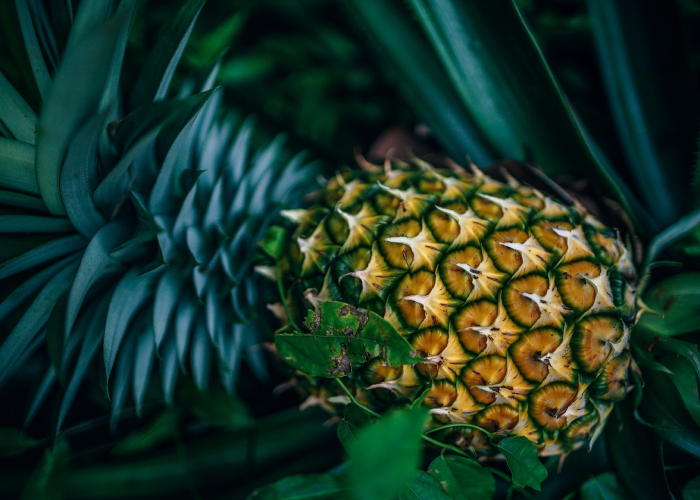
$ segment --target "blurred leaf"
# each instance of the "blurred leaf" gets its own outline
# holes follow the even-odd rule
[[[347,490],[339,481],[336,477],[330,474],[310,474],[287,477],[273,484],[260,488],[248,497],[249,500],[333,500],[344,498]]]
[[[646,313],[641,316],[638,325],[661,335],[678,335],[700,329],[697,318],[700,313],[700,273],[694,272],[689,272],[673,276],[657,284],[644,294],[644,302],[650,309],[664,315],[660,316],[652,313]]]
[[[512,0],[503,0],[459,2],[451,0],[411,0],[410,2],[449,74],[465,108],[500,155],[522,160],[531,159],[549,175],[563,173],[595,180],[618,200],[633,217],[639,216],[630,207],[632,196],[619,175],[599,160],[589,146],[539,50]]]
[[[230,429],[235,429],[246,428],[252,425],[254,421],[246,404],[237,397],[228,394],[219,388],[212,388],[207,394],[203,394],[197,391],[191,390],[182,396],[190,412],[209,424],[224,427]]]
[[[687,483],[682,492],[683,500],[700,500],[700,475]]]
[[[0,427],[0,458],[4,458],[19,454],[31,448],[37,444],[36,441],[26,436],[20,429],[9,427]]]
[[[406,483],[406,487],[399,493],[399,500],[448,500],[455,498],[447,494],[437,479],[424,471],[416,471],[417,473],[411,480]]]
[[[286,234],[285,229],[279,226],[274,225],[267,228],[264,238],[257,243],[268,256],[277,261],[281,257]]]
[[[405,338],[400,335],[392,325],[374,312],[357,308],[341,302],[325,302],[313,313],[309,312],[306,325],[313,333],[307,334],[296,332],[289,334],[275,334],[275,343],[279,354],[283,360],[299,370],[311,376],[340,377],[348,375],[352,370],[352,362],[362,363],[373,357],[382,357],[388,366],[397,366],[416,363],[421,359]]]
[[[453,500],[485,500],[493,498],[495,491],[495,482],[493,476],[477,462],[460,456],[449,455],[436,458],[429,466],[428,472],[434,476]]]
[[[618,403],[611,412],[609,421],[605,428],[608,450],[616,473],[628,491],[636,498],[643,498],[647,496],[660,500],[669,500],[673,498],[668,489],[663,460],[661,442],[651,429],[639,423],[634,417],[634,401],[629,396],[625,401]]]
[[[68,446],[65,440],[60,439],[55,444],[52,450],[47,450],[41,462],[28,481],[22,496],[23,500],[60,500],[63,496],[63,491],[69,454]]]
[[[621,489],[614,474],[608,472],[595,477],[584,483],[581,489],[581,496],[582,500],[625,500],[626,496]]]
[[[363,427],[371,423],[370,415],[364,410],[354,403],[351,403],[345,406],[344,414],[342,420],[338,423],[337,432],[338,438],[345,449],[349,452],[351,447],[356,443],[358,434]]]
[[[490,163],[495,157],[485,138],[464,109],[446,74],[429,46],[416,31],[415,23],[399,3],[388,0],[353,0],[345,3],[364,29],[363,34],[369,37],[393,74],[394,83],[403,94],[405,99],[427,123],[443,145],[457,160],[469,156],[478,164]]]
[[[371,426],[364,428],[360,433],[350,452],[351,462],[348,471],[348,479],[353,488],[353,495],[359,500],[387,500],[400,492],[406,482],[412,479],[419,464],[422,445],[420,433],[427,416],[427,410],[422,408],[390,414]]]
[[[524,488],[528,486],[538,491],[540,490],[540,485],[548,476],[547,470],[539,459],[537,450],[532,442],[528,439],[522,436],[515,436],[506,438],[498,442],[497,446],[504,455],[509,468],[512,474],[513,483]]]
[[[146,425],[132,432],[123,439],[112,449],[111,454],[121,457],[122,456],[139,454],[154,448],[164,442],[172,439],[177,425],[177,414],[173,411],[165,411]]]
[[[695,143],[696,105],[692,88],[690,72],[676,3],[663,0],[588,0],[589,11],[599,59],[613,117],[638,189],[662,226],[670,224],[680,216],[689,198],[688,180]]]

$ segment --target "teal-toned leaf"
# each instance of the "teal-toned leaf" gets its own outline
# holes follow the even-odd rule
[[[177,414],[173,411],[165,411],[142,428],[139,428],[128,435],[122,440],[112,449],[111,454],[119,457],[138,454],[150,450],[159,445],[172,439],[176,432],[179,432],[177,428]]]
[[[91,0],[83,0],[80,4],[75,16],[74,22],[70,34],[70,43],[78,43],[90,33],[97,28],[108,19],[113,1]]]
[[[353,497],[359,500],[385,500],[398,494],[415,475],[415,470],[419,465],[422,446],[420,439],[420,432],[426,420],[427,412],[426,408],[421,408],[393,413],[383,418],[374,425],[366,427],[360,432],[350,451],[351,463],[347,472],[347,478],[352,487]]]
[[[19,429],[11,427],[0,427],[0,458],[5,458],[20,454],[25,451],[35,446],[37,442],[27,436]]]
[[[86,332],[84,336],[80,351],[72,374],[61,401],[56,424],[56,433],[59,432],[84,378],[93,360],[101,347],[109,303],[110,296],[106,295],[96,306],[85,311],[76,325],[75,329],[80,330],[84,328]]]
[[[663,365],[670,369],[673,374],[671,378],[684,402],[686,409],[695,422],[700,426],[700,392],[698,386],[698,375],[692,363],[687,358],[680,357],[668,357],[662,360]]]
[[[523,487],[530,487],[538,491],[540,490],[540,485],[548,476],[547,470],[539,459],[537,450],[532,442],[524,436],[516,436],[506,438],[500,441],[497,446],[505,457],[509,468],[511,471],[514,484]]]
[[[634,216],[628,201],[633,196],[620,177],[599,160],[589,146],[531,34],[526,27],[514,2],[510,0],[500,0],[485,2],[460,2],[452,0],[411,0],[410,2],[437,52],[465,108],[489,142],[501,156],[524,159],[531,155],[548,176],[560,172],[595,179]]]
[[[129,107],[132,110],[144,103],[163,99],[166,95],[172,78],[195,22],[206,0],[189,0],[163,30],[144,65],[141,73],[138,77],[130,96]]]
[[[25,45],[24,36],[20,23],[15,1],[9,0],[0,2],[0,25],[7,48],[18,74],[21,86],[18,90],[24,94],[24,97],[30,100],[32,105],[36,108],[42,100],[28,55],[27,49]]]
[[[24,421],[23,427],[25,428],[29,426],[36,416],[39,410],[56,383],[58,379],[56,371],[53,365],[50,364],[35,393]]]
[[[675,275],[657,284],[644,294],[644,302],[651,310],[664,316],[651,313],[644,313],[639,320],[639,326],[665,336],[678,335],[700,329],[696,318],[700,313],[700,273],[690,272]]]
[[[285,229],[279,226],[274,226],[274,225],[267,228],[264,238],[257,243],[265,253],[275,260],[280,258],[282,253],[286,235]]]
[[[175,313],[182,286],[179,270],[173,266],[169,266],[164,272],[157,285],[154,300],[153,323],[156,347],[159,347],[168,329],[171,319]]]
[[[33,76],[42,99],[46,99],[51,87],[51,79],[39,43],[29,8],[29,3],[25,0],[14,0],[16,10],[17,18],[24,42],[24,46],[32,71]]]
[[[147,325],[138,336],[136,346],[134,365],[133,388],[132,388],[136,405],[137,414],[140,416],[142,412],[143,402],[153,366],[155,358],[155,349],[154,338],[150,318],[146,319]]]
[[[367,412],[354,403],[349,403],[345,408],[342,420],[338,423],[337,434],[339,440],[348,453],[357,440],[358,434],[362,428],[371,422],[369,415]]]
[[[285,362],[311,376],[342,377],[352,372],[352,362],[363,363],[374,357],[382,357],[386,365],[393,366],[418,363],[421,359],[405,338],[400,335],[391,324],[373,312],[361,309],[339,302],[324,302],[307,320],[307,327],[311,330],[310,334],[297,333],[275,335],[275,342],[279,354]]]
[[[28,481],[22,496],[22,500],[60,500],[63,496],[63,490],[67,473],[67,468],[69,456],[69,449],[65,440],[60,439],[56,442],[51,450],[47,450],[41,462]]]
[[[142,274],[140,266],[133,266],[124,276],[117,285],[111,300],[107,318],[104,342],[104,349],[105,373],[108,381],[119,348],[128,326],[136,314],[145,303],[152,298],[157,280],[164,269],[161,268]]]
[[[39,212],[48,212],[48,210],[40,197],[20,193],[6,190],[0,190],[0,205],[5,205],[20,208],[24,208]]]
[[[0,264],[0,279],[6,278],[15,274],[65,256],[77,251],[85,246],[86,241],[82,236],[76,235],[57,238],[39,246],[15,258]]]
[[[120,12],[96,29],[86,34],[84,38],[69,45],[51,88],[50,94],[44,103],[37,130],[37,149],[36,172],[39,189],[49,211],[54,214],[61,215],[65,214],[59,186],[61,167],[66,148],[71,137],[80,125],[98,109],[105,84],[108,77],[118,37],[129,18],[128,13]]]
[[[683,500],[696,500],[700,499],[700,475],[687,483],[683,489]]]
[[[0,186],[15,190],[37,195],[40,193],[37,181],[35,167],[36,149],[33,145],[16,140],[0,137]]]
[[[93,194],[98,182],[97,152],[100,138],[104,128],[106,118],[105,114],[97,114],[78,130],[76,134],[69,144],[60,177],[60,189],[66,213],[75,229],[87,238],[91,238],[105,223],[105,219],[97,209],[93,200]]]
[[[347,488],[334,476],[330,474],[311,474],[307,475],[300,475],[287,477],[277,482],[257,489],[247,500],[338,500],[346,497]]]
[[[488,500],[492,498],[495,492],[495,481],[490,472],[482,467],[477,461],[454,455],[437,457],[429,466],[428,472],[435,477],[453,500]]]
[[[33,145],[35,142],[35,133],[37,117],[34,111],[13,87],[0,71],[0,119],[10,131],[13,137],[19,141]]]
[[[689,234],[700,225],[700,209],[698,209],[683,217],[655,236],[649,245],[646,254],[644,268],[648,268],[650,264],[658,258],[664,250],[668,248],[682,238]]]
[[[453,497],[447,494],[437,479],[431,475],[423,471],[416,471],[416,475],[412,479],[407,482],[405,488],[399,493],[399,500],[451,500]]]
[[[64,357],[65,343],[65,318],[68,290],[61,294],[54,306],[47,321],[46,328],[46,341],[49,357],[57,373],[61,374],[61,369]]]
[[[167,340],[163,343],[160,354],[160,370],[164,400],[168,406],[172,406],[173,402],[175,387],[179,373],[178,366],[178,355],[175,337],[174,335],[170,335]]]
[[[135,353],[136,335],[127,335],[119,351],[119,355],[116,362],[114,381],[111,393],[112,408],[110,418],[110,430],[115,431],[123,408],[129,394],[129,390],[132,386],[133,368]]]
[[[203,315],[199,315],[194,325],[190,350],[190,361],[193,377],[195,384],[200,391],[206,391],[208,387],[211,363],[211,353],[210,342],[206,326],[206,322]]]
[[[68,264],[51,278],[34,300],[0,348],[0,376],[4,373],[44,326],[54,305],[63,292],[67,290],[78,265],[77,261]]]
[[[29,215],[0,215],[0,234],[5,233],[43,233],[47,234],[72,232],[73,228],[68,219],[61,217],[52,217]]]
[[[85,251],[80,262],[80,266],[71,285],[66,314],[65,333],[69,335],[77,318],[84,299],[92,286],[101,279],[122,272],[118,261],[109,255],[112,250],[129,236],[133,228],[129,221],[122,219],[116,219],[102,226],[92,238]]]
[[[581,488],[581,496],[582,500],[623,500],[628,498],[619,485],[616,476],[610,472],[606,472],[585,482]]]
[[[487,164],[495,159],[493,151],[464,108],[447,75],[432,50],[416,32],[416,25],[410,14],[400,3],[389,0],[353,0],[344,2],[363,28],[363,34],[370,38],[390,73],[396,86],[402,93],[405,99],[426,122],[443,146],[450,151],[454,158],[463,159],[469,156],[478,164]],[[391,19],[390,24],[385,21]]]
[[[198,306],[194,300],[187,295],[184,299],[179,301],[179,305],[175,312],[175,329],[177,353],[181,369],[185,371],[185,360],[193,328],[197,314]]]

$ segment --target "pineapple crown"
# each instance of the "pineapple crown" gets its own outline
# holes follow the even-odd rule
[[[195,94],[196,80],[186,80],[174,98],[169,98],[171,79],[204,0],[189,0],[164,29],[130,92],[121,94],[120,73],[136,0],[107,2],[84,1],[66,31],[49,29],[47,8],[40,2],[5,2],[2,7],[3,22],[16,22],[20,30],[6,31],[16,70],[13,75],[0,73],[0,229],[9,245],[0,268],[0,277],[9,293],[0,300],[0,320],[8,333],[0,348],[0,383],[6,382],[46,345],[51,362],[27,416],[28,424],[56,383],[65,386],[57,423],[59,429],[94,358],[101,360],[103,390],[111,396],[113,424],[131,391],[140,413],[153,368],[159,358],[163,396],[171,403],[179,370],[190,370],[196,386],[204,391],[215,366],[226,390],[232,393],[242,356],[260,377],[266,374],[260,351],[252,348],[260,341],[262,278],[249,271],[257,256],[255,245],[279,210],[295,202],[309,189],[307,178],[315,176],[316,164],[306,162],[305,155],[287,155],[283,135],[260,147],[252,120],[221,112],[222,93],[214,87],[218,63]]]

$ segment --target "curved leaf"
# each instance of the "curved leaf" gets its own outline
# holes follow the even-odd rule
[[[86,241],[81,235],[72,235],[54,239],[27,252],[15,258],[0,264],[0,279],[6,278],[15,274],[64,256],[79,250],[85,246]]]
[[[37,181],[35,167],[35,159],[36,149],[33,145],[16,140],[0,137],[0,186],[37,195],[40,193]]]
[[[452,500],[454,497],[447,494],[437,479],[431,475],[423,471],[417,471],[417,474],[411,480],[406,483],[406,488],[399,494],[399,500]],[[478,497],[482,499],[487,497]]]
[[[508,437],[498,442],[497,447],[502,452],[506,459],[508,466],[512,473],[513,483],[519,486],[524,487],[528,486],[539,491],[541,482],[547,478],[548,474],[547,470],[539,459],[537,450],[531,441],[525,437],[521,436]]]
[[[467,500],[478,499],[491,500],[495,492],[495,482],[493,476],[477,462],[460,456],[448,455],[436,458],[429,466],[428,472],[435,477],[453,500]]]
[[[5,233],[42,233],[46,234],[53,233],[63,233],[72,232],[73,228],[68,219],[61,217],[53,217],[29,215],[0,215],[0,234]]]
[[[625,500],[627,497],[620,487],[614,474],[607,472],[595,477],[584,483],[581,489],[581,496],[582,500]]]
[[[700,313],[700,273],[690,272],[673,276],[657,284],[644,294],[644,302],[652,310],[664,316],[659,316],[653,313],[646,313],[642,315],[638,323],[639,327],[648,329],[658,334],[672,336],[699,330],[697,318]]]
[[[37,117],[34,111],[19,94],[0,71],[0,119],[10,131],[15,139],[32,145],[35,144],[35,133]]]
[[[0,205],[5,205],[20,208],[24,208],[39,212],[48,212],[48,210],[40,197],[24,194],[6,190],[0,190]]]
[[[655,236],[648,246],[644,266],[644,268],[648,268],[651,263],[656,260],[660,253],[682,238],[689,234],[700,225],[700,209],[698,209],[683,217],[663,231]]]

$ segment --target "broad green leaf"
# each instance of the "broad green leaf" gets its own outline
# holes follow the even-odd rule
[[[0,264],[0,280],[26,270],[65,256],[77,251],[85,246],[86,240],[81,236],[75,235],[57,238],[35,248],[15,258]]]
[[[531,441],[522,436],[515,436],[506,438],[498,442],[497,446],[505,457],[508,466],[512,473],[513,483],[524,488],[528,486],[536,490],[540,491],[540,485],[548,476],[547,470],[539,459],[537,450]]]
[[[34,111],[19,94],[0,71],[0,119],[11,132],[13,137],[19,141],[33,145],[35,144],[35,133],[37,117]]]
[[[338,439],[346,450],[349,451],[356,441],[358,434],[363,427],[371,423],[369,414],[353,402],[345,406],[344,414],[342,419],[338,424],[337,431]]]
[[[285,229],[279,226],[274,226],[274,225],[267,228],[265,236],[258,244],[263,251],[273,259],[277,260],[281,257],[286,235]]]
[[[373,425],[365,427],[359,434],[355,443],[351,446],[350,453],[351,463],[347,472],[347,477],[352,489],[353,496],[359,500],[385,500],[393,497],[401,491],[406,483],[414,477],[415,469],[419,466],[422,446],[420,434],[427,417],[427,410],[423,408],[401,411],[388,415]]]
[[[698,209],[683,217],[655,236],[647,248],[646,256],[644,266],[645,269],[660,256],[663,251],[681,239],[689,234],[700,225],[700,209]]]
[[[63,292],[67,290],[70,285],[71,278],[74,274],[78,264],[77,260],[68,264],[51,278],[34,300],[0,348],[0,376],[5,372],[39,332],[46,322],[54,305]]]
[[[175,432],[178,432],[177,427],[177,414],[171,410],[167,410],[152,420],[142,428],[138,428],[123,439],[112,449],[111,454],[119,457],[123,456],[139,454],[149,450],[167,441],[172,440]]]
[[[614,470],[625,487],[635,498],[642,498],[647,495],[652,498],[662,500],[671,500],[672,498],[667,487],[662,453],[661,442],[651,429],[636,421],[634,417],[634,402],[630,396],[624,401],[617,404],[610,415],[610,419],[605,428],[606,441]]]
[[[65,440],[58,439],[51,450],[47,450],[41,462],[28,481],[22,496],[22,500],[60,500],[63,496],[63,491],[65,480],[67,476],[67,468],[69,456],[69,449]]]
[[[62,163],[70,138],[84,121],[94,114],[98,108],[105,84],[108,78],[118,37],[129,18],[128,12],[120,12],[96,29],[88,33],[78,41],[69,45],[48,96],[44,103],[38,124],[36,174],[40,192],[50,212],[59,215],[65,214],[59,186]]]
[[[619,485],[616,476],[609,471],[587,481],[581,488],[581,496],[582,500],[624,500],[628,498]]]
[[[108,380],[121,343],[129,324],[141,307],[152,298],[157,280],[163,269],[161,268],[142,274],[140,266],[133,266],[119,282],[112,297],[107,317],[104,342],[104,351],[105,373]]]
[[[437,479],[431,475],[423,471],[417,471],[417,473],[412,479],[407,482],[405,488],[399,493],[399,500],[450,500],[456,498],[447,494]],[[479,497],[483,499],[488,497]]]
[[[346,497],[347,488],[334,476],[330,474],[307,474],[287,477],[270,485],[257,489],[254,493],[249,496],[247,500],[338,500]]]
[[[437,457],[429,466],[428,472],[435,477],[453,500],[488,500],[492,498],[495,492],[495,482],[493,476],[477,462],[463,457],[452,455]]]
[[[314,313],[309,313],[306,324],[312,333],[275,334],[275,342],[279,354],[286,363],[311,376],[342,377],[352,372],[352,362],[363,363],[374,357],[382,357],[388,366],[397,366],[419,362],[420,357],[407,341],[397,332],[393,326],[374,312],[356,308],[341,302],[323,302]]]
[[[685,404],[686,409],[696,423],[700,426],[700,392],[698,388],[698,374],[690,361],[682,357],[667,357],[661,362],[673,372],[672,380]]]
[[[195,22],[206,0],[189,0],[163,30],[144,65],[140,75],[137,79],[130,96],[129,107],[132,110],[144,103],[163,99],[166,95],[172,78]]]
[[[678,219],[689,199],[690,192],[687,180],[695,146],[696,106],[694,102],[688,60],[685,51],[680,19],[675,2],[655,2],[643,3],[632,0],[587,0],[592,28],[613,118],[638,189],[663,227]],[[667,123],[662,134],[659,129],[658,123]]]
[[[697,318],[700,313],[700,273],[694,272],[688,272],[673,276],[657,284],[644,294],[644,302],[651,310],[663,315],[662,317],[652,313],[644,313],[639,320],[639,326],[653,331],[661,335],[678,335],[700,329]]]
[[[0,186],[32,194],[39,195],[39,188],[37,184],[35,165],[35,160],[36,148],[31,144],[11,139],[0,137]]]
[[[417,32],[415,23],[400,3],[389,0],[353,0],[345,2],[364,30],[362,34],[368,36],[386,64],[397,88],[401,91],[405,99],[427,123],[440,141],[458,160],[469,156],[478,164],[490,163],[495,157],[487,142],[464,108],[447,75],[430,47]]]
[[[683,489],[682,496],[683,494],[683,500],[700,500],[700,475],[687,483]]]
[[[4,458],[19,454],[31,448],[37,444],[36,441],[28,437],[19,429],[11,427],[0,427],[0,458]]]

